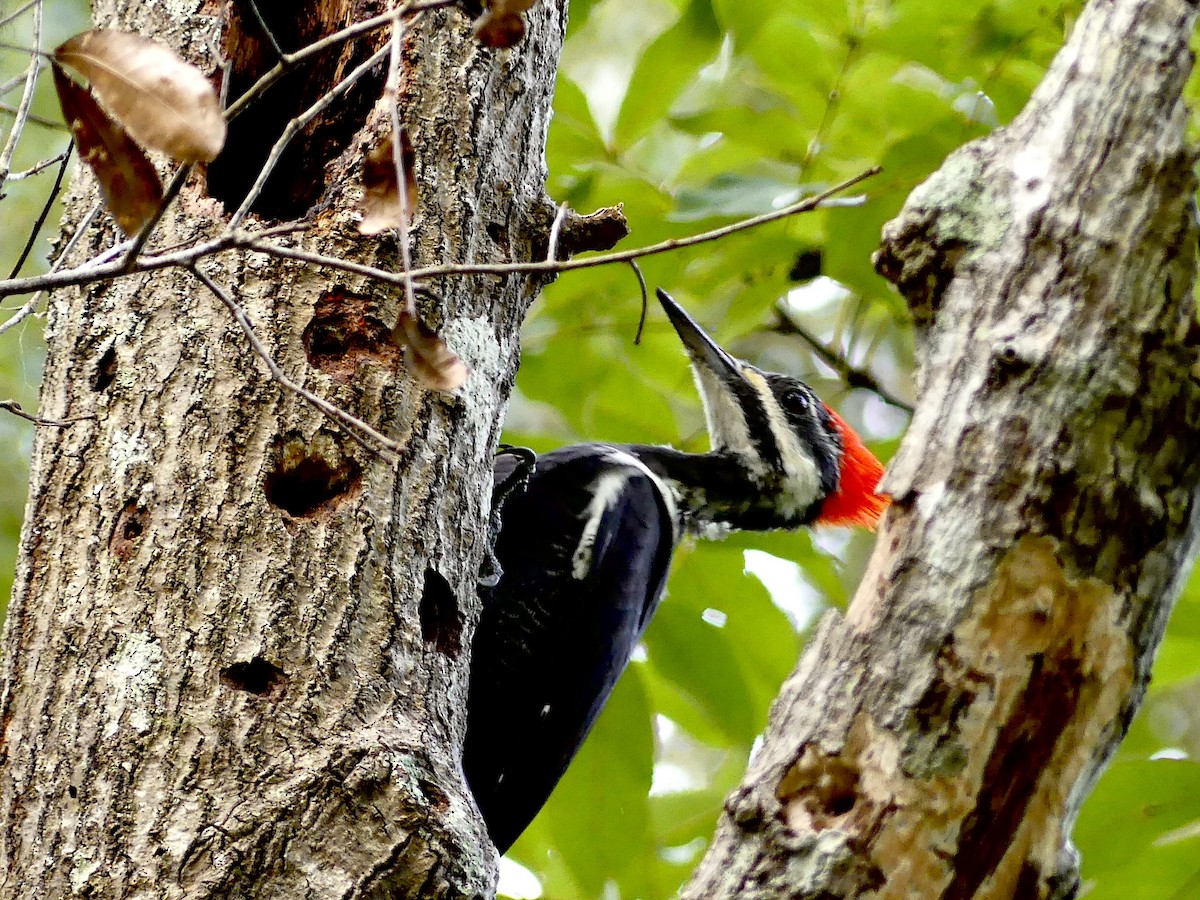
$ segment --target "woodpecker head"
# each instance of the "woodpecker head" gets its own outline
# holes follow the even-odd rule
[[[875,491],[884,469],[854,431],[805,384],[796,378],[763,371],[728,354],[662,289],[657,290],[658,297],[687,350],[704,406],[713,452],[734,457],[760,487],[778,518],[774,527],[793,527],[805,524],[853,525],[874,528],[889,500]]]

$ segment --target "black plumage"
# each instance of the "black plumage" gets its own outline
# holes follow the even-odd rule
[[[505,852],[539,811],[595,721],[657,607],[665,585],[672,554],[683,534],[713,537],[732,529],[795,528],[815,521],[873,526],[886,502],[873,493],[882,469],[849,428],[798,379],[761,371],[728,355],[668,295],[658,295],[688,352],[705,407],[712,451],[696,455],[657,445],[581,444],[542,455],[530,472],[530,454],[504,453],[495,460],[493,507],[494,560],[481,583],[483,610],[473,641],[464,770],[495,846]]]
[[[581,445],[542,455],[526,489],[516,489],[502,507],[503,523],[495,551],[501,571],[498,587],[484,590],[484,607],[474,644],[464,768],[494,843],[503,853],[538,812],[597,717],[653,613],[663,589],[674,543],[672,515],[653,478],[626,453],[600,445]],[[579,554],[580,522],[586,522],[597,497],[589,491],[600,480],[612,485],[612,495],[585,559]],[[500,456],[496,482],[502,482],[513,463]]]

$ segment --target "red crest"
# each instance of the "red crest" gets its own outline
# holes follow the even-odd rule
[[[837,490],[827,497],[814,524],[855,526],[874,529],[890,501],[889,497],[876,491],[884,470],[882,464],[864,444],[855,431],[833,410],[826,406],[835,426],[841,434],[843,449]]]

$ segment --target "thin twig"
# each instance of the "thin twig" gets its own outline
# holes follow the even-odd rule
[[[28,257],[60,191],[68,166],[72,147],[74,143],[72,139],[61,156],[61,164],[52,188],[40,213],[29,234],[27,241],[10,274],[9,278],[16,278]]]
[[[62,251],[52,265],[50,271],[54,272],[58,271],[92,222],[99,214],[102,209],[102,204],[95,204],[82,220]],[[34,292],[29,300],[21,307],[17,309],[13,316],[0,325],[0,336],[18,324],[34,312],[46,294],[45,290]]]
[[[63,420],[57,420],[42,418],[26,412],[18,401],[11,399],[7,400],[0,400],[0,408],[32,423],[39,426],[64,427],[82,421],[93,420],[97,417],[93,414],[85,415]]]
[[[42,160],[27,169],[16,172],[10,172],[8,180],[11,182],[17,182],[35,176],[59,163],[64,163],[68,157],[65,151],[64,152]]]
[[[0,27],[6,26],[35,5],[39,5],[42,0],[29,0],[10,13],[0,18]]]
[[[256,0],[249,0],[249,4],[253,15],[257,23],[267,38],[278,60],[285,63],[287,55],[278,42],[273,32],[268,25],[260,9]]]
[[[800,175],[806,174],[815,158],[824,147],[826,135],[833,123],[844,89],[844,83],[863,45],[863,41],[852,38],[848,40],[846,53],[843,58],[842,65],[833,83],[826,93],[826,100],[818,126],[809,142],[799,168]],[[861,29],[861,21],[855,25]]]
[[[10,172],[12,159],[32,105],[37,78],[41,64],[39,56],[41,42],[43,11],[42,0],[36,0],[33,9],[32,41],[34,46],[30,51],[30,61],[25,76],[25,83],[23,91],[6,144],[0,154],[0,196],[2,193]]]
[[[405,162],[399,108],[399,82],[401,41],[404,31],[398,11],[393,21],[390,39],[388,44],[389,64],[385,93],[387,97],[389,119],[393,137],[393,162],[402,199],[398,206],[398,240],[403,273],[408,276],[412,269],[410,242],[409,201],[406,190]],[[404,277],[405,311],[415,319],[417,315],[414,289],[411,277]]]
[[[641,299],[641,310],[634,339],[634,345],[640,345],[642,339],[644,328],[648,314],[648,290],[646,281],[640,267],[635,260],[629,260],[628,263],[633,270],[639,284]]]
[[[31,113],[26,116],[27,123],[37,125],[56,130],[65,131],[69,131],[69,127],[62,121],[47,118]],[[0,104],[0,113],[15,116],[18,114],[18,109],[8,104]]]
[[[444,264],[414,269],[406,275],[313,252],[280,246],[252,238],[245,245],[259,251],[365,276],[381,282],[400,285],[407,279],[420,280],[450,275],[502,275],[541,273],[555,273],[619,263],[623,263],[712,241],[794,215],[820,208],[835,195],[880,172],[880,167],[875,166],[826,190],[789,206],[691,236],[667,240],[642,247],[560,261],[541,261],[502,263]],[[6,285],[0,282],[0,297],[6,292]]]
[[[268,89],[298,63],[331,47],[348,41],[359,36],[389,25],[398,15],[405,16],[456,5],[460,0],[430,0],[422,3],[408,3],[396,11],[390,11],[354,24],[317,41],[293,53],[284,54],[279,62],[241,95],[226,111],[226,119],[231,120],[242,113]]]
[[[163,196],[154,214],[135,236],[122,264],[122,270],[127,273],[132,272],[138,257],[154,230],[165,214],[170,205],[178,195],[191,172],[193,167],[192,162],[181,165],[164,191]]]
[[[204,286],[226,306],[246,336],[254,352],[266,365],[272,378],[283,387],[297,395],[328,417],[342,426],[349,436],[370,452],[378,454],[393,462],[398,459],[402,445],[384,435],[365,422],[307,389],[287,376],[259,338],[244,309],[233,296],[193,264],[187,268]]]
[[[555,273],[630,261],[711,241],[793,215],[820,208],[836,194],[878,173],[880,167],[874,167],[796,204],[689,237],[669,240],[640,248],[550,263],[545,261],[492,264],[448,264],[417,268],[406,274],[387,270],[309,251],[281,246],[264,239],[266,233],[225,233],[216,238],[182,250],[141,255],[131,273],[122,272],[120,264],[92,259],[73,269],[0,282],[0,297],[71,285],[78,286],[124,274],[132,274],[180,266],[189,266],[201,259],[227,250],[246,249],[364,276],[381,283],[401,285],[408,279],[416,281],[449,275],[503,275],[534,273]]]
[[[299,116],[289,121],[283,132],[274,144],[253,185],[227,226],[229,232],[237,230],[260,195],[266,182],[274,170],[283,152],[297,133],[347,91],[365,74],[381,62],[389,52],[386,45],[353,70],[341,81]]]
[[[826,344],[800,324],[789,314],[780,309],[779,320],[774,330],[778,333],[795,335],[801,338],[819,358],[836,371],[849,387],[866,389],[874,393],[887,403],[912,415],[914,411],[913,405],[898,397],[884,386],[868,371],[851,363],[846,356]]]
[[[559,206],[549,234],[546,258],[551,263],[557,259],[558,240],[565,217],[569,207],[568,203],[564,201]]]
[[[0,282],[0,297],[71,286],[81,286],[123,275],[131,275],[175,267],[187,267],[202,259],[228,250],[244,247],[254,250],[253,242],[259,235],[225,234],[180,250],[142,255],[130,272],[123,271],[123,260],[117,260],[131,243],[125,242],[107,250],[71,269],[49,272],[45,274]]]
[[[0,83],[0,96],[5,95],[15,87],[23,83],[26,76],[24,72],[12,77],[5,81]],[[13,107],[13,113],[16,114],[16,109]]]

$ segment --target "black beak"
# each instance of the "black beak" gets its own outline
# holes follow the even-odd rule
[[[741,365],[714,341],[684,309],[664,290],[660,288],[656,291],[657,296],[689,354],[693,364],[703,371],[710,373],[729,389],[737,391],[737,386],[746,384]]]

